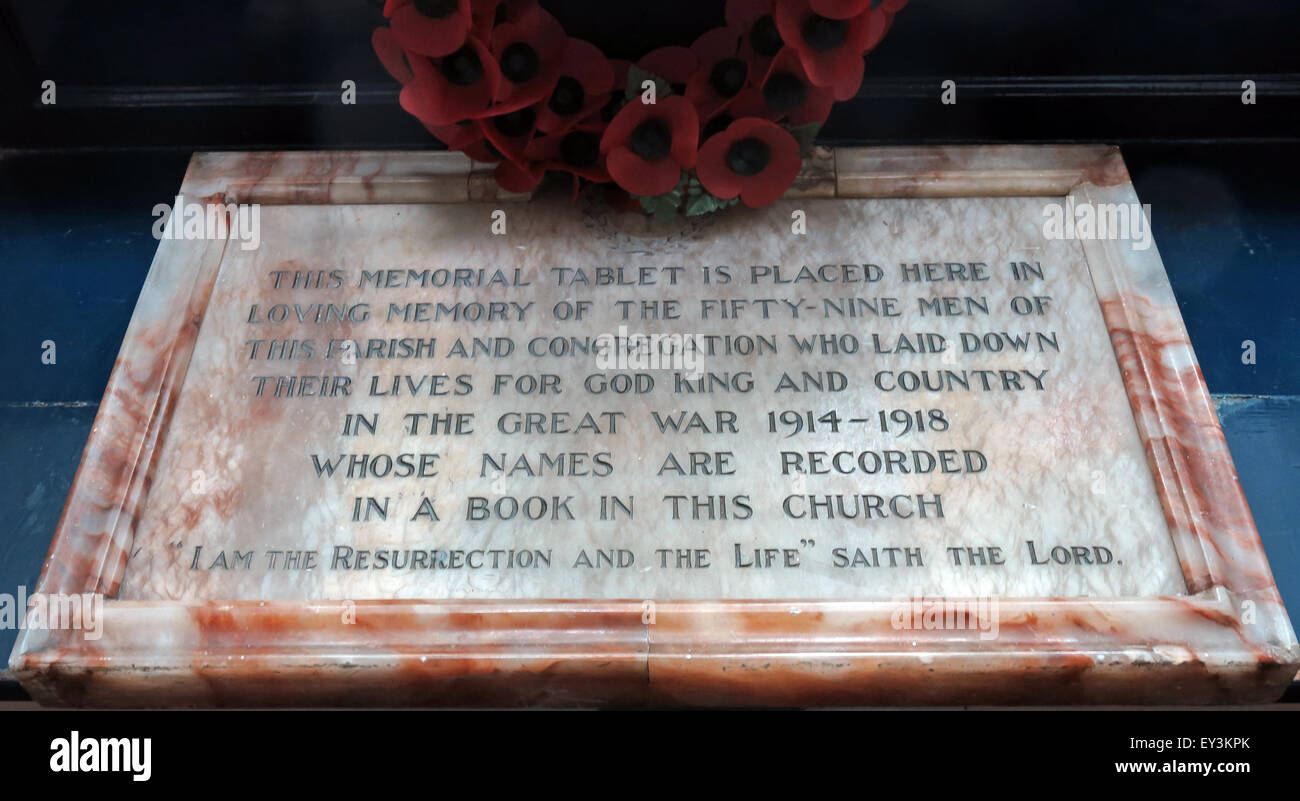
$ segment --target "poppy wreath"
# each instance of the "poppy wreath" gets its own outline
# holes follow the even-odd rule
[[[738,203],[757,208],[774,202],[794,183],[804,158],[834,102],[854,97],[863,79],[864,55],[876,47],[907,0],[725,0],[725,25],[707,32],[689,46],[659,47],[634,63],[608,58],[590,42],[567,36],[561,24],[534,0],[386,0],[383,13],[389,24],[374,31],[371,43],[384,67],[401,85],[400,104],[439,141],[476,161],[495,164],[495,180],[509,192],[531,192],[549,172],[570,176],[575,199],[585,185],[615,186],[656,217],[705,214]]]

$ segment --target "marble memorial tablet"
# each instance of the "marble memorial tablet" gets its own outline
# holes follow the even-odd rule
[[[1141,207],[1113,148],[1001,148],[820,150],[791,196],[771,206],[661,224],[568,197],[499,198],[459,154],[202,154],[195,157],[138,306],[38,589],[51,606],[76,594],[102,617],[98,633],[47,623],[24,630],[10,665],[40,701],[59,704],[394,703],[866,703],[1219,701],[1270,700],[1282,692],[1300,658]]]

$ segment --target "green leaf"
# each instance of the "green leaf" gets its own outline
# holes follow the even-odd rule
[[[677,186],[668,192],[657,196],[638,196],[639,203],[646,212],[661,221],[666,221],[677,215],[688,187],[691,174],[683,170]]]
[[[690,198],[687,202],[685,212],[687,216],[697,216],[717,211],[731,206],[737,203],[740,198],[736,197],[726,200],[721,199],[706,192],[702,192]]]
[[[656,101],[672,94],[671,86],[665,79],[633,64],[628,71],[628,81],[625,93],[626,100],[631,101],[638,98],[643,93],[643,82],[647,80],[653,81],[655,88],[655,97]]]
[[[647,213],[661,221],[667,221],[676,216],[681,200],[680,194],[675,190],[663,195],[648,197],[640,197],[639,200],[642,207]]]
[[[718,199],[706,193],[702,193],[695,196],[688,201],[685,212],[687,216],[697,216],[715,211],[718,207]]]
[[[809,156],[814,145],[815,139],[821,128],[824,123],[818,122],[814,122],[799,126],[794,126],[789,129],[791,133],[799,144],[801,157],[806,158]]]

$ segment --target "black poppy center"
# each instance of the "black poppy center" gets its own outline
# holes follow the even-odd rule
[[[845,21],[828,18],[813,13],[802,25],[801,32],[806,43],[815,50],[822,52],[830,51],[842,44],[845,40],[847,35],[847,25]]]
[[[536,116],[532,108],[526,107],[515,111],[493,117],[493,122],[498,131],[509,137],[516,137],[524,135],[531,131],[534,125]]]
[[[764,97],[769,107],[773,110],[779,112],[785,112],[799,107],[804,103],[807,93],[807,87],[800,78],[790,72],[780,72],[770,76],[764,87]]]
[[[747,64],[742,60],[734,57],[718,61],[714,66],[710,75],[710,84],[716,94],[723,98],[731,98],[738,94],[744,87],[748,72]]]
[[[770,147],[763,141],[757,138],[749,137],[738,141],[732,144],[727,153],[727,163],[731,170],[740,176],[747,177],[755,175],[761,172],[768,166],[771,156]]]
[[[633,131],[629,139],[629,147],[636,155],[648,161],[652,161],[664,158],[669,154],[672,144],[672,137],[670,129],[666,123],[658,119],[649,119],[639,124]]]
[[[585,102],[585,90],[581,82],[570,76],[563,76],[558,81],[548,103],[548,108],[557,115],[564,116],[575,114],[583,109]]]
[[[582,168],[594,165],[598,161],[600,136],[590,131],[575,131],[566,134],[561,142],[560,151],[563,161],[570,166]]]
[[[773,18],[770,14],[757,19],[751,27],[750,34],[751,45],[757,53],[765,57],[771,57],[776,55],[784,44]]]
[[[515,83],[524,83],[537,75],[540,64],[540,60],[534,48],[523,42],[518,42],[510,45],[503,51],[500,62],[502,73],[507,79]]]
[[[483,76],[484,71],[483,66],[476,51],[470,45],[466,45],[459,50],[443,59],[441,65],[442,75],[451,83],[458,86],[468,86],[473,84]]]
[[[416,10],[424,16],[433,19],[441,19],[450,15],[456,11],[458,6],[457,0],[414,0],[413,4]]]

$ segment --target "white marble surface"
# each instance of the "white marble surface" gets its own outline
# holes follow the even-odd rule
[[[1050,596],[1147,596],[1187,592],[1079,243],[1042,238],[1042,198],[983,198],[783,201],[759,213],[728,214],[657,241],[632,235],[607,217],[593,218],[560,203],[508,207],[508,236],[490,236],[492,205],[267,206],[262,209],[262,246],[254,252],[228,248],[139,521],[119,597],[126,600],[457,598],[884,598],[907,594]],[[582,379],[600,370],[589,357],[531,359],[518,354],[532,337],[614,334],[622,324],[632,333],[775,335],[777,356],[705,358],[705,371],[753,371],[755,389],[746,395],[673,395],[670,371],[650,371],[658,388],[646,396],[612,398],[584,393]],[[251,304],[367,303],[381,320],[389,302],[533,302],[522,324],[248,324]],[[834,333],[887,341],[914,332],[1056,333],[1061,353],[934,355],[801,356],[792,347],[788,334]],[[780,450],[979,449],[990,465],[983,474],[943,476],[782,476]],[[551,569],[331,570],[334,546],[362,549],[550,549]],[[434,360],[249,362],[246,341],[256,338],[396,337],[437,337]],[[941,495],[945,518],[804,523],[784,517],[780,501],[788,495]],[[888,438],[867,424],[847,424],[839,435],[768,434],[767,411],[795,409],[869,418],[893,408],[943,408],[953,428],[943,433]],[[871,383],[877,370],[1047,370],[1043,392],[880,393]],[[521,269],[531,286],[449,290],[357,290],[361,270],[463,268]],[[310,454],[437,452],[439,474],[431,479],[344,480],[316,478]],[[481,453],[535,456],[540,452],[610,452],[614,473],[604,478],[479,477]],[[624,411],[617,435],[576,434],[529,437],[494,434],[498,416],[509,411],[592,413]],[[574,496],[575,522],[466,522],[466,496]],[[886,270],[880,284],[748,284],[748,265],[778,263],[789,276],[804,264],[873,263]],[[593,268],[685,267],[679,287],[557,288],[551,267]],[[472,375],[473,394],[398,402],[366,397],[370,375]],[[353,378],[352,398],[255,398],[253,375],[343,375]],[[755,514],[749,520],[670,520],[664,494],[747,496]],[[699,320],[700,299],[805,299],[817,307],[795,322],[774,305],[772,319],[762,320],[752,302],[739,320]],[[736,411],[740,434],[660,435],[649,413]],[[979,284],[903,283],[899,262],[984,262],[993,279]],[[925,567],[835,568],[831,550],[892,546],[922,548]],[[685,463],[689,451],[731,451],[737,475],[705,478],[655,478],[670,451]],[[403,436],[400,415],[409,412],[474,412],[473,437]],[[1041,546],[1103,546],[1117,558],[1110,566],[1027,566],[1025,540]],[[898,318],[823,319],[822,298],[896,296],[904,313]],[[544,396],[491,395],[493,373],[558,373],[564,393]],[[844,393],[773,393],[780,373],[837,369],[850,377]],[[936,319],[918,315],[917,297],[987,295],[992,315]],[[271,291],[272,270],[343,270],[345,289]],[[456,337],[511,337],[518,353],[505,360],[445,358]],[[680,299],[680,322],[621,321],[613,300]],[[798,548],[799,568],[735,569],[736,543],[744,548]],[[1007,558],[1003,568],[953,567],[945,547],[998,546]],[[630,548],[637,564],[618,570],[571,567],[581,549]],[[317,549],[321,565],[312,571],[265,570],[267,549]],[[662,569],[654,548],[709,548],[712,568]],[[352,498],[367,495],[393,497],[388,521],[351,524]],[[202,545],[204,568],[219,551],[253,553],[252,569],[190,569],[195,545]],[[598,521],[600,494],[636,495],[636,520]],[[342,439],[339,432],[346,413],[380,413],[379,436]],[[1046,316],[1021,318],[1004,310],[1012,294],[1051,296]],[[563,299],[593,301],[589,322],[555,322],[549,310]],[[1048,279],[1013,287],[1007,265],[1012,261],[1041,262]],[[701,265],[732,265],[737,284],[702,287]],[[441,523],[410,522],[423,493],[433,498]],[[808,236],[790,234],[791,210],[807,211]]]

